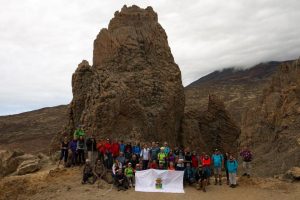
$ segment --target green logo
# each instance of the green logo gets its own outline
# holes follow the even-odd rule
[[[162,189],[162,179],[161,178],[157,178],[156,181],[155,188],[158,189]]]

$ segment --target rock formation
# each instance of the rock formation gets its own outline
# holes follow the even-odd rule
[[[209,95],[208,106],[205,111],[197,110],[189,110],[185,112],[183,123],[184,141],[185,145],[189,145],[202,151],[205,151],[211,153],[214,148],[218,148],[223,152],[228,152],[237,153],[237,140],[239,136],[240,132],[239,128],[233,121],[229,113],[225,109],[224,103],[218,98],[214,95]]]
[[[300,75],[300,60],[298,60],[293,63],[284,63],[280,66],[279,70],[274,76],[272,80],[263,92],[262,98],[256,103],[256,105],[249,109],[243,117],[241,130],[242,130],[240,140],[242,145],[249,145],[253,148],[255,155],[254,163],[256,166],[256,174],[266,176],[285,172],[293,166],[299,166],[300,160]]]
[[[181,78],[181,73],[171,53],[167,40],[167,36],[164,30],[158,22],[158,17],[151,7],[143,9],[136,6],[128,7],[124,6],[120,12],[117,11],[107,28],[101,30],[94,42],[93,63],[91,67],[88,62],[84,61],[79,65],[72,78],[72,85],[73,99],[69,108],[69,122],[67,126],[67,133],[71,135],[78,125],[83,125],[86,132],[93,133],[98,136],[125,139],[143,140],[150,141],[155,140],[162,141],[166,140],[173,144],[178,143],[180,136],[180,127],[184,112],[184,93]]]

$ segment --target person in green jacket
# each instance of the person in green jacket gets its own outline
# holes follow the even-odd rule
[[[80,126],[78,126],[74,133],[74,137],[79,138],[81,136],[83,136],[84,138],[85,134],[85,133],[82,127]]]
[[[125,168],[125,176],[126,176],[129,183],[129,187],[134,187],[135,185],[134,169],[132,167],[132,162],[131,164],[129,161],[128,166],[129,167]]]

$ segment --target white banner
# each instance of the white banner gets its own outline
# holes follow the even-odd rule
[[[146,192],[156,192],[177,193],[184,193],[183,184],[183,177],[184,173],[183,171],[159,170],[151,169],[147,169],[149,170],[137,171],[136,170],[135,176],[135,180],[136,182],[135,187],[135,191]]]

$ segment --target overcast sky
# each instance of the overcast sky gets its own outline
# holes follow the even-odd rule
[[[39,108],[69,103],[72,99],[71,84],[71,76],[80,61],[85,59],[92,63],[92,57],[93,41],[101,28],[107,27],[116,10],[120,10],[124,4],[130,5],[135,4],[144,8],[151,5],[158,14],[159,21],[167,33],[170,46],[175,59],[181,70],[184,86],[197,79],[215,70],[231,66],[248,67],[258,63],[273,60],[283,60],[294,59],[300,56],[300,0],[201,0],[197,1],[167,0],[137,1],[95,0],[0,0],[0,70],[1,74],[0,83],[0,115],[14,114]]]

